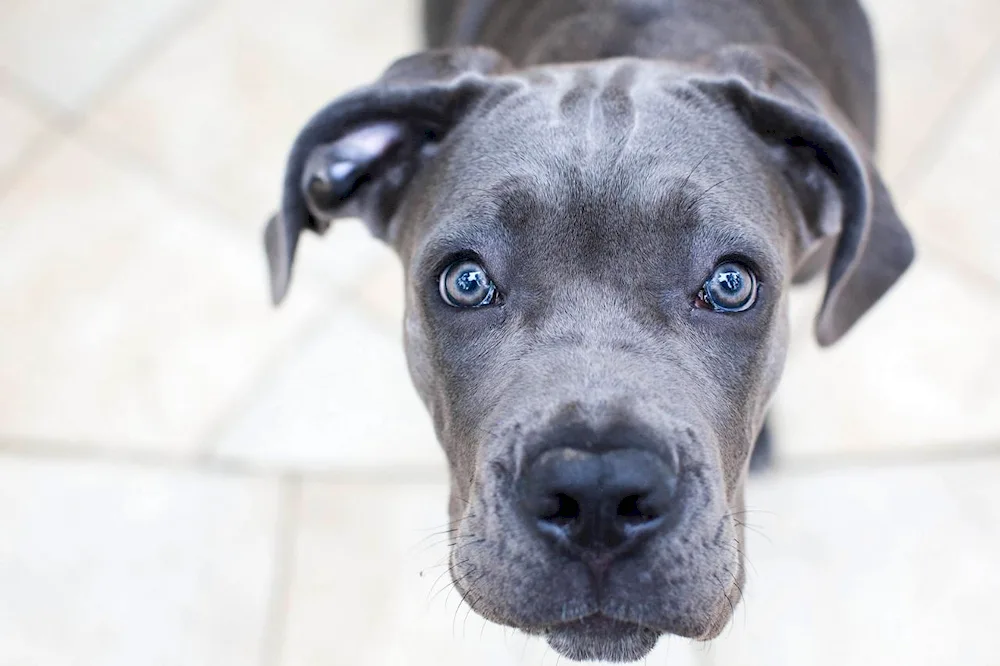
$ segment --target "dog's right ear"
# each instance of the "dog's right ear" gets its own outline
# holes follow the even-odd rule
[[[265,232],[265,246],[269,263],[272,301],[280,304],[288,289],[299,234],[306,229],[322,234],[336,217],[360,217],[375,236],[385,240],[392,219],[412,177],[448,134],[495,83],[489,76],[507,71],[509,64],[498,52],[483,48],[459,48],[424,52],[395,62],[375,84],[342,96],[316,114],[303,128],[294,143],[287,164],[280,210],[269,220]]]

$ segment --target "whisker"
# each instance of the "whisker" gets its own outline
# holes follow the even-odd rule
[[[748,524],[737,520],[734,520],[735,523],[759,535],[767,540],[769,544],[773,545],[773,541],[764,533],[762,529],[757,526]]]
[[[721,581],[717,575],[713,574],[713,576],[717,582],[725,598],[730,606],[731,610],[731,617],[735,617],[735,608],[730,597]]]
[[[450,537],[437,540],[437,541],[426,544],[415,552],[423,553],[434,549],[446,544],[450,547],[453,547],[464,543],[473,538],[477,538],[477,535],[471,534],[466,535],[457,535]]]
[[[727,517],[732,517],[752,513],[756,513],[768,515],[773,516],[777,516],[777,514],[773,512],[764,510],[756,509],[745,509],[743,510],[729,513],[724,516]]]
[[[450,542],[448,552],[443,555],[437,562],[424,568],[424,570],[434,569],[447,563],[451,557],[467,547],[483,542],[486,539],[470,534],[462,543],[457,539]],[[431,549],[428,546],[425,551]]]
[[[745,597],[744,593],[736,575],[731,571],[729,572],[733,579],[736,587],[739,592],[740,596],[739,602],[743,605],[742,606],[744,613],[744,627],[746,627],[747,619],[747,611]]]
[[[444,528],[450,528],[454,527],[461,522],[462,518],[461,517],[453,520],[449,520],[445,523],[432,526],[424,528],[417,528],[413,531],[421,532],[437,530]]]
[[[463,621],[463,640],[465,639],[467,623],[473,609],[473,604],[478,602],[482,597],[478,595],[475,600],[474,600],[468,604],[468,609],[465,617]]]
[[[740,548],[741,544],[738,539],[734,539],[736,546],[734,547],[736,551],[743,559],[752,568],[755,575],[759,577],[759,573],[755,566],[752,562],[747,554]]]
[[[440,530],[423,537],[414,545],[420,545],[422,542],[437,536],[454,533],[460,530],[461,526],[457,525],[445,530]]]
[[[684,180],[681,186],[681,190],[688,185],[690,179],[696,171],[698,169],[711,153],[709,150],[698,162],[692,169]]]
[[[485,596],[477,594],[476,599],[468,603],[469,608],[463,621],[463,640],[465,639],[467,623],[473,609],[475,603],[476,603]],[[471,593],[475,589],[476,585],[488,572],[482,572],[484,573],[469,584],[468,592]],[[485,629],[485,623],[481,631],[481,636],[482,638],[482,633]]]
[[[706,197],[711,191],[727,182],[735,179],[738,177],[746,175],[745,173],[740,173],[717,182],[705,190],[688,205],[685,211],[690,211],[696,205]]]
[[[440,574],[438,576],[432,584],[428,593],[429,597],[428,596],[427,603],[429,604],[433,599],[432,592],[433,594],[434,589],[442,578],[453,571],[454,567],[460,566],[468,562],[468,560],[463,560],[463,561],[450,565],[447,569]]]
[[[476,572],[477,568],[474,566],[465,574],[457,578],[453,578],[447,585],[436,592],[434,594],[428,601],[428,603],[433,602],[433,599],[439,595],[443,591],[447,589],[449,592],[445,599],[445,607],[447,607],[448,600],[450,597],[451,591],[455,589],[459,581],[464,579]]]
[[[448,593],[445,598],[445,607],[447,607],[451,595],[454,590],[458,589],[458,583],[475,573],[479,569],[473,565],[472,568],[464,575],[453,580]],[[462,599],[463,601],[468,592],[468,587],[466,591],[463,595]],[[459,607],[462,605],[460,600]],[[482,575],[485,575],[485,571]]]
[[[456,608],[455,614],[453,618],[453,638],[455,638],[455,632],[458,614],[462,604],[466,602],[473,585],[484,577],[489,572],[484,572],[480,577],[474,580],[464,592],[460,601]]]

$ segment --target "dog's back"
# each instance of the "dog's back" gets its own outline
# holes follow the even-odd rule
[[[857,0],[586,0],[425,0],[425,34],[430,47],[472,44],[489,46],[503,53],[520,67],[546,63],[584,61],[626,56],[689,61],[731,44],[764,44],[781,48],[802,62],[816,76],[870,144],[874,145],[876,120],[876,80],[874,47],[867,19]]]

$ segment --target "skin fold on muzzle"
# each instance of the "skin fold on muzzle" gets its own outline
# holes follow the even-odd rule
[[[728,33],[783,24],[736,0],[645,4],[655,13],[620,13],[635,2],[593,4],[617,9],[574,17],[568,3],[539,1],[561,17],[547,33],[521,26],[524,43],[506,43],[500,28],[525,8],[513,1],[492,3],[456,23],[497,48],[450,46],[398,60],[377,82],[336,99],[304,126],[289,156],[281,205],[264,232],[274,301],[280,303],[289,286],[295,250],[302,231],[323,233],[337,217],[358,217],[397,253],[406,271],[405,347],[413,383],[430,412],[451,471],[451,578],[466,604],[491,621],[544,637],[557,652],[572,659],[638,660],[666,633],[708,641],[725,627],[742,595],[744,485],[751,455],[781,375],[788,341],[788,293],[792,284],[825,273],[826,296],[816,318],[816,339],[831,345],[882,297],[913,260],[913,247],[871,159],[874,106],[839,83],[834,89],[773,38],[744,43]],[[689,31],[706,36],[678,52],[649,53],[645,25],[668,31],[698,15]],[[790,0],[767,0],[768,11],[818,12]],[[599,50],[621,42],[632,47],[610,57]],[[566,30],[595,47],[581,52]],[[438,3],[439,13],[449,14],[457,5]]]

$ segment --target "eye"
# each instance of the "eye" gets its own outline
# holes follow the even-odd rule
[[[737,262],[726,262],[717,266],[710,277],[704,284],[696,303],[700,307],[724,313],[742,312],[751,308],[756,300],[758,288],[756,276],[747,266]]]
[[[442,272],[439,281],[439,291],[442,298],[447,304],[454,307],[469,308],[483,307],[492,304],[496,295],[496,287],[484,269],[479,263],[469,260],[463,260],[452,264]]]

